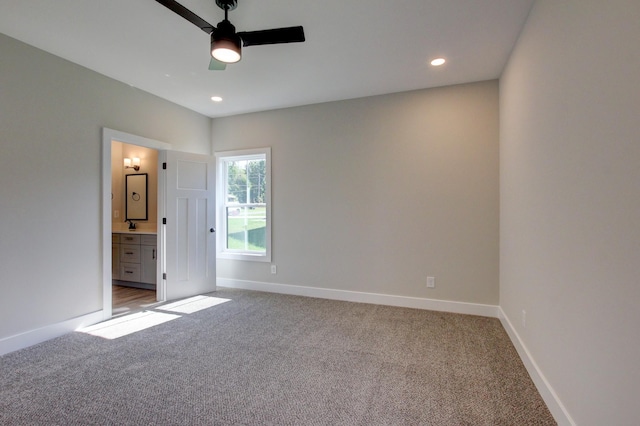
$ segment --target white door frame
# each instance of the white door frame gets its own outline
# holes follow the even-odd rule
[[[112,176],[111,149],[113,141],[159,150],[170,150],[172,145],[154,140],[107,128],[102,128],[102,222],[103,280],[103,320],[112,318],[112,237],[111,198],[112,190],[111,186]],[[158,261],[158,268],[156,288],[159,300],[164,300],[165,296],[164,282],[161,271],[162,263]],[[165,181],[158,176],[158,204],[164,201]],[[161,213],[162,209],[158,207],[158,241],[164,241]],[[158,251],[158,259],[162,259],[164,254]],[[159,250],[163,250],[163,246],[159,244]]]

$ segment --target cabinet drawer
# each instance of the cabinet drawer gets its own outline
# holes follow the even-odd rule
[[[120,244],[120,258],[121,262],[140,263],[140,246],[138,245],[124,244]]]
[[[129,244],[140,244],[140,235],[120,234],[120,243]]]
[[[127,281],[140,282],[141,272],[140,264],[121,263],[120,268],[120,280]]]
[[[156,246],[157,244],[157,239],[156,235],[142,234],[144,235],[140,235],[141,245],[145,245]]]

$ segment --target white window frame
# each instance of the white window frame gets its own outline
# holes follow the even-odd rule
[[[216,184],[217,188],[216,192],[217,250],[217,258],[226,259],[266,262],[271,262],[271,147],[262,148],[217,152],[215,154],[217,175]],[[264,253],[247,252],[235,250],[231,251],[226,248],[227,244],[227,225],[225,207],[227,202],[226,198],[227,190],[226,162],[230,161],[247,160],[253,159],[265,157],[265,183],[266,249]]]

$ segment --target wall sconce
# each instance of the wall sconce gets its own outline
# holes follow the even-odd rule
[[[141,163],[141,162],[140,158],[134,157],[133,159],[129,158],[124,158],[124,165],[125,169],[129,168],[133,168],[135,171],[139,171]]]

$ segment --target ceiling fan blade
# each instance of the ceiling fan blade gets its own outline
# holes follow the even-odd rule
[[[304,42],[305,40],[304,30],[302,26],[298,26],[294,27],[290,27],[257,31],[243,32],[238,32],[237,35],[241,37],[244,47],[248,46],[287,43]]]
[[[225,70],[226,68],[226,63],[224,63],[215,59],[216,58],[211,58],[208,70]]]
[[[208,34],[212,33],[215,27],[207,22],[185,7],[178,3],[174,0],[156,0],[156,1],[182,17],[195,25]]]

